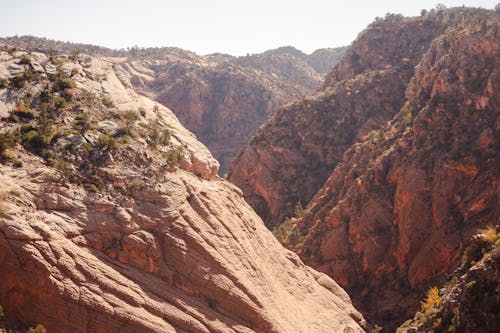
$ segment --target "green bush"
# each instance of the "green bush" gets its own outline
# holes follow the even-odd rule
[[[57,97],[53,97],[52,102],[53,105],[56,110],[62,109],[62,108],[66,107],[67,103],[65,98],[60,96],[55,96]]]
[[[177,166],[180,161],[181,158],[184,151],[184,149],[182,146],[178,146],[178,147],[170,149],[168,152],[164,153],[164,155],[168,164],[172,166]]]
[[[90,115],[88,112],[84,112],[79,116],[75,117],[75,120],[73,124],[73,128],[83,135],[92,128],[92,124],[90,122]]]
[[[9,159],[9,155],[7,154],[7,150],[15,147],[19,140],[17,135],[13,132],[2,132],[4,133],[0,133],[0,162],[2,162],[8,159]]]
[[[74,81],[70,78],[69,77],[59,76],[55,81],[53,84],[52,89],[53,92],[62,91],[64,91],[66,89],[71,89],[75,87],[76,85]]]
[[[35,128],[31,126],[23,126],[21,129],[22,135],[21,142],[25,147],[33,150],[37,153],[40,153],[51,145],[54,134],[53,125],[52,119],[41,116],[39,120],[38,126]]]
[[[126,128],[127,131],[129,135],[132,135],[133,125],[134,127],[135,122],[140,118],[138,113],[136,111],[132,110],[124,110],[126,111],[121,111],[119,114],[120,119],[122,119],[125,124]]]
[[[35,116],[35,112],[32,110],[21,104],[18,104],[11,114],[12,114],[19,118],[29,119],[33,119]]]
[[[120,146],[122,142],[122,141],[106,134],[101,134],[99,137],[95,146],[95,148],[99,150],[110,151],[116,151]]]
[[[168,129],[161,129],[159,125],[155,123],[149,127],[148,139],[147,141],[149,145],[153,147],[157,147],[157,145],[168,145],[170,141],[171,135],[171,131]]]
[[[70,181],[74,180],[74,176],[72,164],[62,159],[62,158],[55,157],[53,158],[48,158],[47,161],[48,165],[60,171],[62,179],[66,181]]]

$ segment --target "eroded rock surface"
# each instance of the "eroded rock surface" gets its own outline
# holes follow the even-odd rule
[[[471,236],[477,229],[496,222],[500,217],[498,189],[499,173],[499,100],[498,87],[500,73],[497,68],[500,47],[497,36],[498,22],[489,20],[485,31],[477,31],[474,25],[454,29],[435,40],[420,62],[406,92],[407,101],[399,114],[389,124],[372,133],[360,144],[356,144],[345,153],[342,161],[312,200],[297,227],[305,239],[296,238],[294,243],[305,262],[333,277],[349,290],[357,305],[371,318],[377,318],[391,327],[403,316],[415,311],[420,290],[425,290],[430,282],[444,277],[456,264]]]
[[[3,110],[0,133],[11,145],[0,145],[0,184],[0,302],[10,323],[28,325],[41,323],[51,332],[362,332],[365,325],[363,317],[354,309],[348,296],[332,279],[304,265],[297,255],[283,248],[243,199],[240,190],[216,176],[218,164],[208,151],[192,134],[182,127],[171,111],[125,86],[116,65],[121,60],[97,58],[80,55],[73,60],[61,55],[46,61],[59,63],[56,74],[34,75],[28,64],[20,64],[26,74],[22,76],[5,75],[7,87],[0,89]],[[20,59],[14,55],[0,64],[0,73]]]
[[[306,263],[333,277],[346,288],[366,317],[391,331],[418,309],[418,301],[431,282],[440,280],[456,266],[472,234],[485,225],[497,222],[500,217],[498,192],[499,170],[499,72],[498,13],[480,10],[455,8],[412,19],[394,17],[372,24],[347,51],[345,57],[328,77],[322,92],[278,112],[253,139],[232,165],[229,179],[241,187],[247,200],[272,228],[282,223],[277,231],[283,236],[282,241],[297,252]],[[285,216],[294,214],[293,208],[299,200],[303,204],[309,203],[302,215],[283,222]]]
[[[271,228],[283,222],[284,217],[293,215],[295,206],[307,204],[324,183],[341,159],[344,152],[354,143],[363,140],[371,130],[376,129],[394,116],[404,104],[406,86],[413,75],[415,66],[430,44],[446,27],[446,23],[440,20],[427,20],[423,18],[406,19],[398,16],[390,16],[385,20],[374,23],[359,36],[347,50],[344,56],[327,77],[322,90],[312,96],[278,110],[254,136],[233,162],[227,178],[242,189],[247,200]]]

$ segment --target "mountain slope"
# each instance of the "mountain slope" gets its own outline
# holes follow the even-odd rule
[[[321,187],[341,159],[343,154],[352,144],[365,138],[369,131],[377,128],[393,117],[404,104],[405,87],[413,75],[414,67],[433,39],[441,33],[447,25],[446,20],[437,17],[408,19],[390,14],[385,20],[375,22],[359,36],[347,50],[342,60],[327,77],[323,89],[311,97],[282,108],[261,128],[233,162],[227,178],[242,189],[248,201],[269,226],[277,226],[287,216],[293,215],[294,208],[298,203],[305,205]],[[458,21],[462,15],[458,12],[454,16]]]
[[[293,244],[305,262],[337,279],[347,289],[367,316],[386,322],[399,319],[414,310],[417,295],[430,282],[441,277],[453,267],[474,232],[489,223],[495,223],[500,217],[498,189],[499,173],[499,97],[497,88],[500,76],[496,65],[499,61],[498,22],[493,19],[487,22],[484,32],[480,22],[453,29],[436,39],[419,64],[406,92],[407,102],[391,123],[372,133],[361,143],[353,146],[345,154],[342,162],[310,203],[304,215],[296,224],[305,239]]]
[[[80,51],[97,55],[115,57],[114,61],[121,70],[120,78],[128,85],[132,86],[143,94],[174,110],[183,125],[196,134],[220,162],[222,175],[226,172],[230,162],[247,142],[259,126],[263,124],[276,108],[317,90],[321,85],[326,68],[330,69],[337,62],[344,49],[340,48],[319,50],[311,55],[307,55],[292,47],[285,47],[259,54],[237,57],[221,54],[202,56],[177,48],[133,48],[126,50],[114,50],[91,45],[66,43],[28,36],[0,39],[0,41],[11,47],[29,47],[33,50],[48,52],[52,50],[60,50],[71,54]],[[116,57],[124,57],[118,64]]]
[[[182,126],[170,110],[143,96],[123,84],[122,60],[84,56],[46,55],[42,53],[0,51],[0,180],[3,185],[0,191],[0,300],[10,327],[41,322],[50,332],[116,331],[127,332],[331,332],[363,332],[364,320],[352,305],[346,293],[330,278],[305,266],[296,255],[281,247],[259,218],[243,200],[238,189],[216,176],[218,164],[203,145]]]
[[[306,263],[333,277],[348,290],[355,304],[368,319],[381,324],[390,331],[415,312],[422,292],[434,281],[439,281],[455,267],[472,235],[477,229],[496,222],[500,218],[498,190],[499,170],[499,72],[498,13],[478,9],[455,8],[444,11],[434,11],[419,18],[407,18],[391,15],[370,25],[346,52],[343,59],[328,76],[322,90],[311,97],[280,110],[253,138],[232,164],[229,179],[243,190],[245,197],[287,246],[295,250]]]

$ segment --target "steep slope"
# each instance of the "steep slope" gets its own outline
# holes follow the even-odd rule
[[[174,110],[183,125],[195,133],[221,163],[221,173],[225,172],[230,162],[260,125],[267,119],[275,108],[301,96],[314,88],[289,83],[280,77],[276,77],[272,72],[264,71],[256,67],[235,65],[224,60],[220,63],[221,57],[199,57],[194,55],[191,59],[183,55],[170,54],[159,60],[127,62],[122,63],[124,76],[129,78],[131,85],[145,94]],[[320,87],[321,77],[311,69],[303,73],[300,70],[299,61],[294,58],[289,62],[283,55],[277,64],[270,64],[292,73],[300,72],[307,84],[316,88]],[[292,64],[298,65],[296,70],[292,68]],[[292,81],[293,77],[286,80]]]
[[[453,272],[442,288],[433,287],[429,289],[426,297],[421,303],[421,308],[414,318],[407,321],[397,329],[396,333],[422,333],[432,331],[436,333],[445,332],[466,332],[487,333],[500,331],[500,322],[498,318],[500,311],[500,224],[495,227],[490,226],[474,236],[463,257],[461,267]]]
[[[330,278],[305,266],[296,255],[281,247],[259,218],[243,200],[238,189],[216,176],[218,164],[192,134],[183,128],[171,111],[123,85],[120,59],[102,59],[82,55],[74,58],[33,52],[0,52],[0,180],[2,184],[0,210],[0,302],[9,321],[6,326],[42,324],[51,332],[355,332],[363,332],[364,319],[353,307],[347,294]]]
[[[187,128],[195,133],[221,163],[221,173],[226,173],[230,162],[244,145],[248,143],[250,137],[269,117],[276,108],[319,89],[323,78],[304,61],[289,53],[282,52],[277,54],[267,52],[262,54],[235,58],[222,55],[212,55],[203,57],[195,56],[188,57],[170,53],[159,59],[152,61],[143,61],[139,64],[135,63],[131,66],[139,69],[140,75],[136,76],[135,69],[130,73],[132,85],[155,100],[172,109]],[[144,67],[150,71],[151,78],[144,80]],[[125,70],[129,70],[131,65],[127,63]]]
[[[413,75],[415,66],[433,39],[439,35],[451,21],[460,21],[464,15],[471,15],[467,10],[457,9],[445,16],[436,14],[410,19],[395,15],[391,15],[370,25],[347,50],[342,60],[327,77],[323,89],[311,97],[282,108],[261,128],[233,162],[227,178],[242,189],[247,200],[268,225],[273,227],[281,223],[286,216],[291,216],[297,204],[307,204],[329,176],[346,151],[352,144],[365,138],[369,131],[377,128],[393,117],[404,104],[405,87]]]
[[[500,218],[499,192],[500,98],[499,92],[500,73],[498,65],[500,59],[499,18],[497,13],[491,13],[451,28],[444,34],[435,39],[415,69],[415,73],[406,90],[406,103],[396,117],[345,152],[342,161],[308,206],[302,218],[292,225],[288,240],[306,263],[333,277],[348,290],[356,304],[368,318],[392,328],[402,319],[415,312],[418,298],[431,282],[440,280],[454,268],[474,232],[485,225],[497,223]]]

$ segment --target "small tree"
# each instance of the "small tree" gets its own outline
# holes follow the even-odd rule
[[[436,11],[440,12],[441,11],[445,10],[446,8],[446,6],[444,4],[440,3],[439,2],[436,6]]]
[[[8,159],[8,155],[6,153],[7,149],[13,148],[17,143],[18,142],[18,138],[17,137],[14,133],[10,132],[3,132],[5,133],[0,133],[0,162],[2,162]]]
[[[435,287],[431,287],[427,292],[425,300],[421,302],[421,308],[424,312],[428,310],[429,309],[437,307],[441,300],[441,298],[439,294],[438,288],[434,286]]]
[[[138,119],[139,119],[139,115],[136,111],[132,110],[125,110],[127,111],[122,111],[120,114],[120,118],[124,121],[127,131],[129,135],[132,135],[132,132],[133,126]]]

